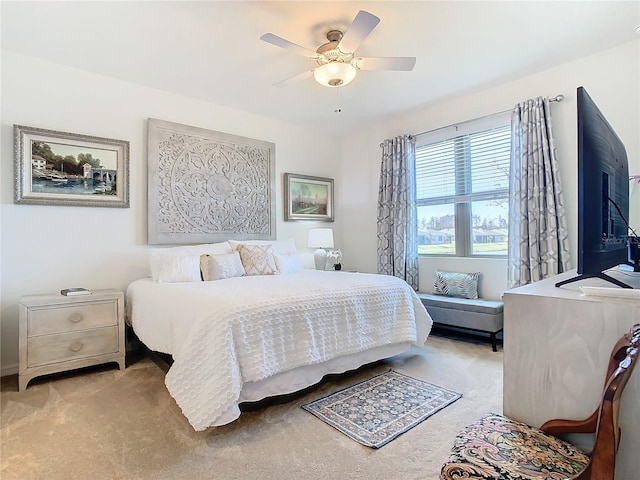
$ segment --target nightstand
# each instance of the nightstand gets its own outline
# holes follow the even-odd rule
[[[121,370],[125,368],[124,307],[124,293],[116,290],[97,290],[89,295],[65,296],[57,294],[23,296],[20,300],[19,309],[19,374],[18,391],[24,390],[31,379],[42,375],[111,362],[116,362]]]

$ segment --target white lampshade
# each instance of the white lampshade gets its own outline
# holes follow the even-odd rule
[[[332,229],[328,228],[309,229],[308,240],[308,247],[313,248],[334,248],[333,233]]]
[[[340,87],[348,84],[356,77],[357,69],[349,63],[334,61],[335,62],[330,62],[317,68],[313,71],[315,80],[323,86],[332,87]]]
[[[333,233],[332,229],[326,228],[322,228],[318,229],[313,229],[309,230],[308,241],[308,246],[311,248],[318,248],[314,253],[314,258],[315,268],[318,270],[325,270],[327,259],[327,253],[326,248],[333,248],[334,245],[333,240]]]

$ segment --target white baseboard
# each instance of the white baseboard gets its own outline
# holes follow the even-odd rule
[[[6,365],[2,365],[0,368],[0,376],[2,377],[17,374],[19,370],[19,366],[16,362],[15,364]]]

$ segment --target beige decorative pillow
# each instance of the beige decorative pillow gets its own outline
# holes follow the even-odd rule
[[[291,254],[298,253],[293,239],[286,240],[242,240],[244,241],[229,240],[229,244],[232,250],[237,252],[241,245],[269,245],[273,247],[274,254]]]
[[[219,280],[228,278],[244,276],[245,272],[239,253],[235,252],[230,254],[216,255],[202,255],[200,258],[200,266],[203,280],[208,281]]]
[[[272,246],[268,245],[250,245],[242,244],[238,246],[238,250],[246,275],[273,275],[279,273],[276,266]]]

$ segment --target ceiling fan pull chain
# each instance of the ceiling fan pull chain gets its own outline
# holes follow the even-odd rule
[[[338,103],[338,107],[334,110],[334,113],[338,114],[342,113],[342,109],[340,105],[341,101],[342,94],[341,93],[341,88],[337,88]]]

